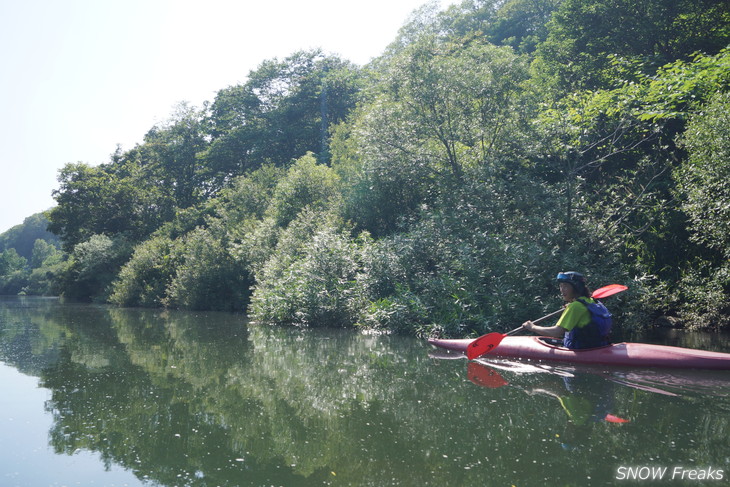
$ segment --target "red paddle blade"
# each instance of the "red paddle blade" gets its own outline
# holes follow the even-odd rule
[[[489,352],[497,346],[506,335],[500,333],[494,332],[482,336],[469,343],[466,350],[467,358],[470,360],[477,358]]]
[[[608,422],[617,423],[626,423],[630,422],[630,421],[611,414],[607,414],[604,419]]]
[[[590,296],[593,298],[599,299],[611,296],[620,292],[622,292],[628,289],[628,287],[623,285],[617,284],[611,284],[598,289]]]
[[[477,362],[468,362],[467,377],[473,383],[480,386],[490,388],[497,388],[508,384],[508,382],[495,370],[485,366]]]

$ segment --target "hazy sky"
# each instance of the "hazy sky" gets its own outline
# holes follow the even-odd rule
[[[412,12],[427,0],[277,0],[0,0],[0,233],[22,222],[24,218],[54,206],[51,191],[57,188],[57,171],[68,162],[103,163],[120,143],[124,151],[133,147],[155,123],[167,120],[176,104],[184,100],[196,106],[213,99],[219,89],[245,82],[248,73],[266,59],[284,58],[295,51],[318,47],[361,65],[382,53]],[[442,7],[455,2],[440,0]]]

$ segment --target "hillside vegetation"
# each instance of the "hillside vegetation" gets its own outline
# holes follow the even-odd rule
[[[408,334],[460,336],[507,329],[559,307],[554,277],[558,271],[578,270],[588,275],[592,287],[621,282],[631,288],[610,304],[623,327],[640,327],[662,322],[689,328],[730,328],[730,3],[716,0],[469,0],[442,12],[429,3],[412,15],[387,50],[364,68],[316,49],[262,62],[241,85],[225,87],[202,108],[181,104],[166,122],[151,128],[139,145],[98,165],[70,163],[61,172],[48,228],[60,237],[67,259],[48,274],[63,295],[123,305],[247,311],[256,321],[314,326],[362,327]]]

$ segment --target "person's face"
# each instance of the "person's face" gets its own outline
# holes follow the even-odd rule
[[[560,282],[559,285],[560,292],[562,296],[564,301],[569,302],[573,301],[576,297],[576,293],[572,285],[564,282]]]

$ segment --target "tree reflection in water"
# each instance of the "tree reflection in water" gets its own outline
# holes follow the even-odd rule
[[[495,369],[505,383],[490,387],[475,387],[464,360],[440,360],[429,357],[429,348],[419,340],[390,336],[364,335],[342,330],[294,329],[247,324],[242,315],[118,309],[91,305],[65,305],[55,301],[25,300],[26,306],[7,306],[8,300],[1,303],[0,353],[3,361],[39,377],[52,396],[45,406],[54,418],[49,440],[57,454],[72,454],[80,450],[98,452],[106,465],[121,465],[144,481],[164,485],[485,485],[486,479],[493,485],[585,484],[587,477],[609,485],[619,465],[655,462],[722,466],[728,455],[728,397],[674,389],[671,395],[655,393],[633,376],[599,373],[578,375],[581,387],[570,392],[558,374]],[[600,413],[569,416],[565,407],[586,402]],[[631,420],[626,425],[591,419],[604,413]],[[628,387],[621,382],[637,383],[646,387]]]

